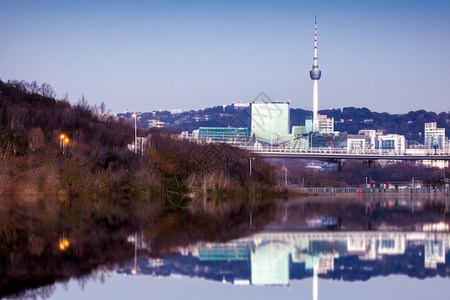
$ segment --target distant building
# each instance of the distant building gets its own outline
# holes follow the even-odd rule
[[[193,132],[195,139],[202,141],[210,142],[229,143],[237,143],[241,144],[246,143],[249,139],[249,131],[247,128],[225,127],[200,127],[197,131]]]
[[[347,148],[348,152],[359,150],[367,149],[366,142],[366,136],[364,135],[348,135],[347,138]]]
[[[406,141],[404,136],[395,134],[389,134],[391,135],[386,135],[378,136],[377,141],[377,149],[389,150],[393,150],[397,151],[404,152],[406,148]]]
[[[449,167],[449,163],[448,161],[440,160],[421,160],[423,161],[418,161],[417,164],[420,165],[442,169]]]
[[[347,146],[347,134],[345,133],[340,132],[338,133],[329,134],[321,133],[311,133],[310,136],[310,146],[313,148],[323,148],[336,149],[341,148],[339,149],[346,148]]]
[[[189,134],[188,131],[182,131],[179,136],[180,139],[187,139],[189,138]]]
[[[290,133],[289,130],[289,103],[257,102],[251,104],[251,135],[255,137],[259,141],[272,144],[273,143],[278,143],[287,139]]]
[[[445,128],[437,128],[437,124],[436,122],[433,122],[429,123],[425,123],[425,132],[424,143],[426,148],[429,149],[441,149],[446,150],[447,144],[448,144],[448,140],[445,135]]]
[[[318,114],[319,126],[319,132],[324,133],[333,133],[334,131],[334,118],[327,118],[327,116]]]
[[[251,105],[249,103],[245,103],[237,102],[238,103],[233,103],[233,107],[236,108],[247,108]]]
[[[371,130],[366,129],[362,130],[359,130],[358,134],[360,135],[364,135],[366,138],[366,148],[369,149],[375,149],[377,133],[376,130]]]
[[[163,128],[165,124],[166,123],[155,119],[151,119],[149,120],[148,121],[148,127],[151,128]]]

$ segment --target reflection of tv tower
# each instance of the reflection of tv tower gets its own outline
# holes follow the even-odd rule
[[[313,131],[315,132],[319,131],[318,109],[318,81],[321,77],[321,72],[318,67],[317,54],[317,28],[316,15],[315,17],[315,36],[314,53],[314,57],[312,69],[310,72],[310,77],[312,81],[313,79]]]
[[[316,266],[314,266],[313,271],[313,300],[318,300],[318,267]]]

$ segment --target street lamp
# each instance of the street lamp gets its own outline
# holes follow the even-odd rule
[[[64,135],[66,134],[61,134],[60,137],[61,142],[62,146],[62,154],[64,154],[65,150],[64,152],[65,144],[69,143],[69,138]]]
[[[132,115],[132,116],[135,120],[135,146],[134,144],[135,148],[134,146],[135,150],[135,154],[137,154],[137,114],[135,113],[133,114]]]
[[[284,166],[283,165],[283,169],[285,174],[284,173],[285,177],[285,186],[287,186],[287,173],[289,172],[287,168]]]

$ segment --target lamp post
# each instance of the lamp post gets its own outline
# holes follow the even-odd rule
[[[132,116],[135,120],[135,145],[134,143],[135,154],[137,154],[137,114],[135,113],[133,114],[132,115]]]
[[[64,135],[66,134],[61,134],[60,137],[61,142],[62,146],[62,154],[64,154],[65,150],[64,152],[65,148],[65,143],[66,145],[69,141],[69,138]]]
[[[289,172],[285,166],[283,166],[284,173],[285,177],[285,186],[287,186],[287,173]]]
[[[60,144],[62,148],[62,154],[64,154],[64,142],[65,136],[66,135],[62,134],[60,136]]]

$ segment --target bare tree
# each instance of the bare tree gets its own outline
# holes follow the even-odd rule
[[[32,94],[36,94],[39,93],[40,89],[40,88],[36,81],[32,81],[32,82],[27,84],[27,88],[28,92]]]
[[[77,106],[78,106],[84,109],[89,110],[90,110],[90,106],[89,106],[88,102],[85,97],[83,93],[82,95],[78,102]]]
[[[43,83],[40,88],[41,95],[45,97],[53,98],[57,95],[56,94],[53,89],[49,84],[45,83]]]
[[[108,115],[110,112],[110,111],[106,109],[106,104],[102,101],[100,105],[99,106],[95,105],[94,107],[94,111],[97,116],[100,120],[105,121],[108,119]]]

